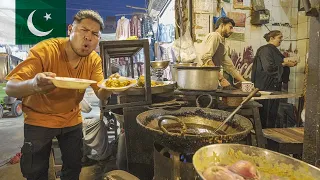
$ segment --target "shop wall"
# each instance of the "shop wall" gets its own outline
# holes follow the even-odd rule
[[[230,0],[230,3],[223,1],[220,4],[226,13],[231,12],[236,12],[243,13],[246,15],[244,39],[240,40],[234,40],[226,39],[226,46],[229,47],[229,53],[235,65],[245,78],[249,79],[251,76],[251,69],[254,56],[258,48],[267,43],[263,37],[263,35],[271,30],[281,30],[284,36],[284,40],[280,48],[281,52],[287,56],[300,56],[300,63],[295,67],[291,68],[290,79],[288,86],[288,92],[302,92],[304,85],[306,60],[307,58],[309,42],[309,29],[310,19],[306,16],[304,11],[298,11],[298,0],[265,0],[265,7],[269,10],[271,15],[270,21],[267,25],[259,26],[251,25],[250,10],[240,9],[235,9],[233,2],[238,0]],[[217,10],[218,0],[206,0],[205,2],[213,8],[207,8],[213,10],[213,12],[204,12],[202,16],[206,15],[209,16],[211,21],[214,16],[219,16]],[[195,46],[198,52],[201,44],[195,41]],[[193,0],[193,4],[199,3],[201,1]],[[210,28],[210,32],[212,32],[214,28]],[[193,27],[195,27],[195,23],[193,21]],[[195,13],[193,10],[193,14],[195,18]]]
[[[175,23],[175,1],[173,0],[171,0],[166,9],[163,13],[161,17],[159,19],[159,23],[166,24],[170,24],[174,25]]]

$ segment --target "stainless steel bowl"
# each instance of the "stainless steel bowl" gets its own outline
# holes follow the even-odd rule
[[[275,172],[276,169],[284,170],[284,174],[288,175],[292,173],[296,173],[295,179],[319,179],[320,175],[320,169],[313,166],[304,162],[288,156],[275,152],[269,150],[251,146],[238,144],[214,144],[212,145],[205,146],[196,151],[193,157],[193,164],[197,172],[201,177],[202,179],[206,179],[202,176],[202,172],[213,163],[220,163],[224,161],[237,160],[247,160],[252,162],[252,159],[256,159],[261,164],[264,166],[268,166],[267,170],[270,174]],[[230,150],[236,152],[241,152],[246,155],[238,157],[230,155]],[[290,170],[287,165],[294,167]],[[263,174],[261,174],[263,180]],[[272,175],[277,175],[276,173]]]
[[[151,62],[150,62],[152,69],[158,70],[159,69],[166,69],[168,66],[170,62],[171,61],[153,61]]]

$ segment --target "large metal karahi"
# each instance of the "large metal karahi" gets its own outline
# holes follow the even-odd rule
[[[192,121],[191,117],[189,122],[185,121],[184,123],[188,126],[190,124],[195,124],[209,126],[213,128],[218,125],[231,113],[224,111],[211,109],[190,107],[183,107],[178,110],[171,111],[160,109],[147,111],[142,113],[137,116],[137,122],[140,126],[144,130],[146,134],[149,134],[153,136],[155,141],[156,142],[170,149],[178,152],[193,153],[200,148],[206,145],[217,143],[223,143],[238,142],[246,137],[250,131],[253,127],[251,121],[244,117],[239,115],[235,115],[233,121],[226,124],[234,128],[238,131],[236,133],[224,135],[215,135],[211,134],[201,135],[202,134],[194,135],[186,134],[182,136],[181,134],[177,133],[166,133],[161,130],[156,126],[150,125],[152,121],[156,118],[160,116],[166,115],[181,116],[198,116],[203,117],[207,120],[200,121]]]

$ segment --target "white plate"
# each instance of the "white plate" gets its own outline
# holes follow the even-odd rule
[[[51,77],[47,77],[45,78],[50,79],[55,86],[60,88],[71,89],[85,89],[92,84],[94,84],[98,82],[96,81],[84,79],[75,78],[63,77],[57,77],[53,78]]]
[[[266,91],[259,91],[261,95],[269,95],[273,92]]]
[[[111,87],[107,87],[105,84],[108,79],[103,80],[103,81],[98,83],[98,87],[108,90],[115,92],[121,92],[126,90],[134,86],[136,86],[137,82],[138,81],[132,78],[126,77],[120,77],[119,79],[120,81],[129,80],[134,80],[134,83],[132,83],[128,86],[120,87],[116,88],[112,87],[111,89]]]

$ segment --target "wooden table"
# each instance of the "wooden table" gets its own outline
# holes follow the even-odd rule
[[[253,97],[252,100],[263,100],[274,99],[278,99],[295,98],[299,98],[303,96],[302,92],[291,93],[289,92],[273,91],[269,91],[272,93],[269,95],[263,94],[262,93],[260,97]]]
[[[304,127],[298,127],[296,128],[272,128],[264,129],[262,130],[264,135],[267,140],[267,148],[271,150],[279,152],[285,154],[289,155],[287,154],[301,155],[303,151]]]

